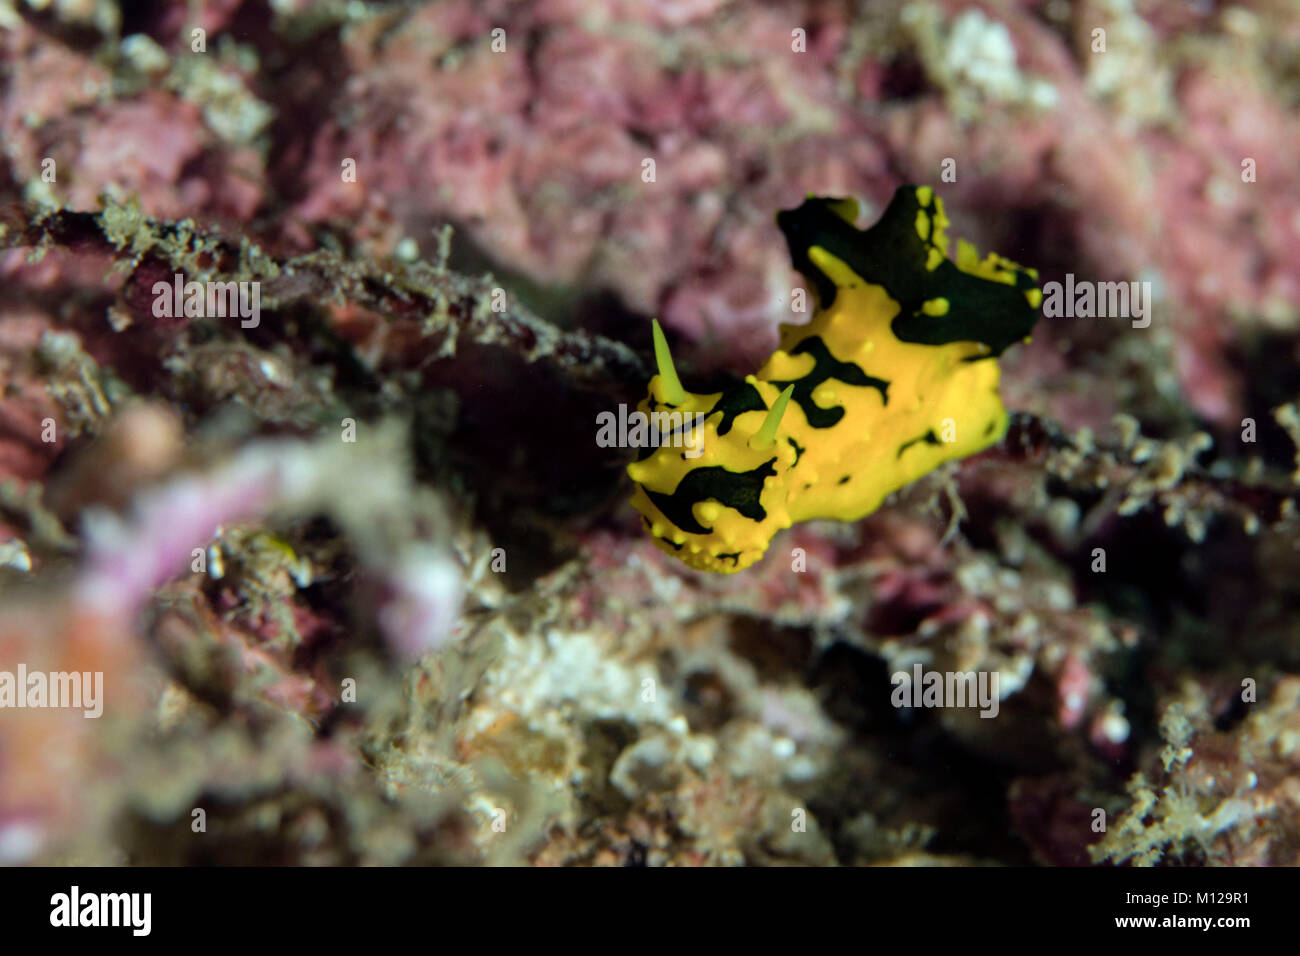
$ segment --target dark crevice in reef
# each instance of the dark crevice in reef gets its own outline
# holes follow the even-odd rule
[[[902,52],[887,64],[881,82],[881,98],[891,102],[903,102],[920,98],[934,90],[923,63],[914,51],[907,50]]]
[[[1273,408],[1295,400],[1300,393],[1300,336],[1262,333],[1247,338],[1225,353],[1245,389],[1243,400],[1243,418],[1253,418],[1256,428],[1255,443],[1242,441],[1243,426],[1238,425],[1219,435],[1223,450],[1232,452],[1235,457],[1259,456],[1270,466],[1290,471],[1294,466],[1295,445],[1273,416]]]
[[[870,812],[883,827],[896,827],[914,823],[934,825],[937,833],[925,846],[926,853],[963,854],[1015,864],[1031,863],[1027,848],[1014,834],[1005,797],[1018,771],[968,750],[944,730],[934,712],[894,708],[890,700],[893,687],[885,661],[840,641],[827,648],[813,665],[808,684],[823,701],[824,712],[853,735],[836,769],[837,775],[808,800],[810,808],[829,833],[840,862],[851,863],[858,848],[841,830],[861,815]]]
[[[26,22],[34,26],[37,30],[74,50],[85,52],[93,51],[103,40],[99,30],[91,25],[67,22],[60,17],[51,4],[40,10],[32,10],[33,4],[16,4],[17,10]]]
[[[464,491],[474,495],[476,519],[488,529],[495,545],[507,549],[510,571],[527,579],[550,570],[573,554],[575,545],[556,531],[564,520],[597,511],[619,495],[624,486],[627,449],[598,447],[595,440],[597,414],[617,408],[604,393],[567,388],[555,373],[522,362],[505,350],[487,346],[461,345],[455,358],[432,363],[424,373],[427,388],[448,390],[458,397],[452,430],[418,463],[424,468],[445,473]]]
[[[1110,608],[1116,615],[1142,624],[1152,632],[1163,632],[1172,626],[1179,611],[1201,618],[1206,614],[1205,594],[1188,575],[1187,559],[1194,549],[1183,529],[1168,527],[1158,509],[1146,508],[1133,515],[1111,515],[1088,537],[1073,552],[1073,567],[1080,603],[1095,601]],[[1104,552],[1105,571],[1094,570],[1094,562],[1102,561],[1103,555],[1093,556],[1097,548]]]
[[[729,643],[730,649],[753,667],[761,680],[775,680],[793,676],[802,681],[807,677],[816,661],[814,650],[815,638],[810,629],[799,627],[781,627],[759,619],[740,617],[735,620],[731,628]]]
[[[169,12],[175,5],[167,0],[134,0],[134,2],[122,5],[120,31],[123,37],[135,34],[147,35],[160,45],[166,46],[175,39],[169,34]]]

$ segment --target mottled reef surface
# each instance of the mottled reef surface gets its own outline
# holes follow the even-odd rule
[[[1236,3],[669,0],[400,2],[0,0],[0,672],[103,672],[102,717],[70,709],[0,708],[0,862],[183,863],[890,864],[1300,864],[1300,70],[1300,9],[1287,0]],[[920,479],[863,522],[802,524],[782,534],[763,563],[734,577],[693,573],[652,547],[628,502],[627,450],[596,447],[596,414],[640,399],[652,370],[649,316],[661,318],[688,386],[752,372],[772,348],[800,285],[772,216],[810,194],[858,196],[870,222],[901,181],[935,184],[959,235],[1039,269],[1042,280],[1149,282],[1155,304],[1147,328],[1119,318],[1047,318],[1002,363],[1012,428],[995,448]],[[998,673],[1000,710],[894,708],[890,675],[914,667]],[[159,314],[155,284],[183,281],[257,283],[257,319]]]

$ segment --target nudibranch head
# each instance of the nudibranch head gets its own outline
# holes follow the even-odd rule
[[[627,467],[636,485],[633,502],[658,545],[696,569],[728,572],[745,568],[762,556],[772,535],[792,522],[784,506],[785,490],[776,477],[786,471],[796,455],[792,446],[779,442],[782,413],[793,391],[750,378],[724,392],[708,394],[680,393],[676,402],[666,401],[668,375],[662,370],[651,383],[649,397],[637,406],[667,439],[657,448],[643,448],[641,458]]]
[[[632,501],[658,546],[696,569],[734,573],[758,561],[779,529],[810,518],[858,519],[878,507],[885,496],[944,462],[970,455],[999,440],[1008,419],[999,397],[997,355],[1030,333],[1041,299],[1034,272],[993,253],[981,260],[971,244],[959,241],[952,257],[942,203],[929,187],[900,187],[879,221],[866,231],[855,228],[855,202],[812,197],[777,217],[796,268],[807,278],[818,306],[809,324],[781,326],[781,345],[758,372],[723,392],[696,395],[682,387],[658,323],[653,324],[658,371],[639,410],[659,421],[658,433],[670,440],[644,449],[627,471],[637,485]]]

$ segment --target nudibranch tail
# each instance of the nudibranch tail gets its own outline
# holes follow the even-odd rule
[[[983,342],[995,356],[1027,336],[1037,317],[1038,300],[1025,294],[1036,289],[1037,274],[993,253],[981,262],[972,245],[960,241],[957,261],[948,258],[947,219],[941,200],[929,187],[899,188],[877,224],[864,232],[842,217],[838,200],[809,198],[797,209],[779,213],[776,220],[787,241],[795,268],[812,283],[820,309],[832,306],[839,286],[811,257],[812,250],[821,250],[838,261],[863,282],[882,287],[901,307],[891,329],[899,340],[936,346],[958,341]]]
[[[806,278],[818,306],[808,324],[781,326],[781,345],[756,374],[717,394],[690,394],[680,383],[657,320],[652,327],[659,374],[640,410],[648,415],[679,414],[699,417],[690,454],[672,443],[646,450],[628,470],[637,486],[633,501],[658,546],[696,569],[738,572],[761,558],[776,533],[794,522],[816,518],[858,519],[876,509],[886,495],[945,462],[973,454],[1001,439],[1008,417],[999,397],[997,356],[1031,332],[1041,299],[1036,273],[994,253],[982,258],[969,242],[950,243],[943,204],[930,187],[900,187],[877,223],[864,231],[856,228],[856,201],[813,197],[776,217],[795,266]]]

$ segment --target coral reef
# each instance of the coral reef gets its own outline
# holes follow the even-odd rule
[[[0,0],[0,863],[180,864],[893,865],[1300,865],[1300,551],[1300,127],[1300,12],[1283,0],[1214,4],[1051,0],[722,3],[547,0],[340,3],[216,0],[186,4]],[[1143,315],[1047,314],[1001,364],[1007,436],[969,459],[939,465],[859,522],[808,521],[779,532],[765,558],[738,575],[701,575],[655,549],[628,502],[630,450],[596,444],[597,415],[639,401],[653,370],[650,316],[660,316],[687,389],[713,394],[761,364],[804,291],[772,216],[810,194],[856,197],[870,223],[903,181],[940,188],[955,233],[1037,269],[1040,284],[1135,283]],[[927,705],[908,674],[927,671],[995,677],[985,708]],[[22,674],[87,674],[79,707],[49,706],[13,678]]]

